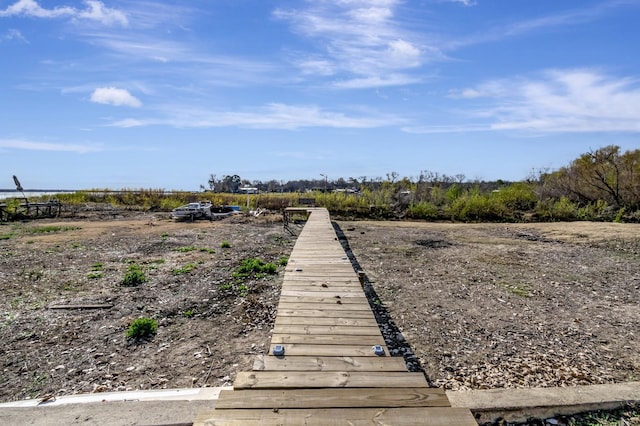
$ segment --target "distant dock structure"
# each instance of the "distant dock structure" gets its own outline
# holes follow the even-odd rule
[[[45,202],[36,202],[32,203],[27,201],[21,203],[17,206],[13,206],[7,203],[0,203],[0,222],[4,222],[17,219],[49,217],[58,217],[61,213],[62,205],[60,201],[56,199]]]

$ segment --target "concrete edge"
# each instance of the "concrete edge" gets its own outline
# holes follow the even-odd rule
[[[109,392],[61,396],[45,401],[41,399],[35,399],[0,403],[0,409],[5,408],[18,408],[39,407],[56,406],[70,404],[86,404],[108,402],[132,402],[155,401],[178,401],[217,400],[222,390],[233,390],[232,386],[226,387],[190,388],[155,390],[148,390]]]
[[[628,404],[640,404],[640,382],[628,382],[624,383],[567,387],[475,390],[467,391],[447,391],[446,393],[452,406],[469,408],[475,416],[479,423],[494,422],[500,418],[512,422],[523,422],[532,418],[544,419],[559,415],[571,415],[583,412],[601,410],[612,410]]]
[[[640,382],[626,382],[628,383],[552,388],[497,389],[460,391],[447,391],[446,393],[452,407],[467,408],[471,410],[479,423],[487,423],[502,419],[512,422],[523,422],[533,418],[543,419],[561,415],[571,415],[588,411],[616,409],[630,403],[640,405]],[[100,393],[63,396],[43,402],[39,399],[0,403],[0,412],[18,408],[20,409],[68,406],[81,406],[87,403],[86,410],[90,411],[106,402],[159,402],[216,401],[222,390],[232,390],[234,387],[216,387],[214,388],[193,388]]]

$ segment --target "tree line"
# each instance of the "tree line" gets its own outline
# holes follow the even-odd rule
[[[91,190],[57,195],[60,201],[71,210],[75,206],[95,202],[140,209],[147,211],[167,211],[189,202],[210,201],[215,205],[236,205],[251,209],[265,209],[277,211],[290,206],[296,206],[302,198],[314,198],[317,206],[327,207],[334,217],[353,218],[447,220],[467,222],[482,221],[506,222],[583,220],[640,222],[640,150],[622,151],[618,146],[610,145],[581,155],[567,165],[555,171],[538,171],[521,181],[469,181],[463,174],[449,175],[423,170],[415,177],[402,177],[396,172],[389,172],[383,177],[369,177],[365,176],[331,179],[326,178],[283,181],[248,181],[237,175],[223,175],[220,179],[213,174],[199,192],[152,189],[124,190]],[[239,190],[246,185],[258,189],[258,194],[245,195]],[[10,212],[11,206],[8,200],[5,211]]]
[[[235,193],[243,186],[250,186],[264,193],[289,193],[318,192],[318,204],[328,207],[334,214],[372,217],[472,221],[597,220],[640,221],[640,150],[622,151],[619,146],[611,145],[584,153],[567,165],[555,171],[533,171],[528,178],[520,182],[494,181],[468,181],[464,174],[448,175],[430,171],[421,171],[417,177],[402,177],[396,172],[389,172],[383,177],[369,177],[365,176],[331,179],[308,179],[284,181],[272,180],[266,182],[245,180],[236,174],[219,178],[212,174],[203,189],[215,193]]]

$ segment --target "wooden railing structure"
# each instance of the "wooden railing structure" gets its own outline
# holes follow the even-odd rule
[[[309,216],[297,240],[286,268],[269,353],[258,357],[252,371],[238,373],[233,390],[222,391],[214,409],[200,412],[193,425],[440,425],[477,426],[476,422],[468,408],[451,408],[444,390],[429,386],[423,373],[409,373],[402,357],[391,357],[362,287],[361,283],[335,233],[327,210],[323,208],[308,208]]]
[[[32,203],[26,202],[20,204],[15,212],[9,213],[7,203],[0,203],[0,221],[9,221],[12,217],[25,218],[52,217],[60,216],[62,205],[57,199],[42,203]]]

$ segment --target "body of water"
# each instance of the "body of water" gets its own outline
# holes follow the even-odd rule
[[[55,190],[51,191],[41,190],[35,190],[33,191],[24,191],[24,195],[29,199],[32,197],[37,197],[50,195],[51,196],[62,193],[72,193],[76,191],[62,190]],[[0,190],[0,200],[4,200],[10,198],[23,198],[22,193],[14,190]]]

